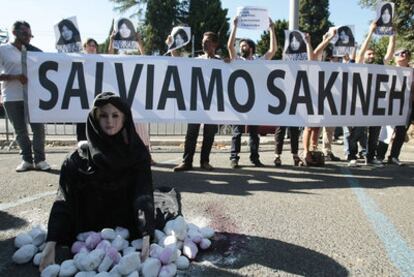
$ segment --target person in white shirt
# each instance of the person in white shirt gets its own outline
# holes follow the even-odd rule
[[[2,83],[2,99],[7,116],[13,126],[16,136],[16,140],[21,150],[22,162],[17,166],[16,171],[21,172],[33,169],[47,171],[51,169],[49,165],[45,160],[45,131],[44,124],[40,123],[30,123],[33,134],[33,143],[31,142],[28,134],[27,123],[25,115],[25,108],[23,88],[27,83],[28,79],[22,72],[22,48],[25,47],[27,51],[42,51],[31,45],[29,41],[33,38],[30,26],[26,21],[18,21],[13,24],[12,32],[15,37],[14,42],[0,46],[0,80]]]

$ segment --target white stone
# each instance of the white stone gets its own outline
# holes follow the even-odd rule
[[[159,273],[159,277],[171,277],[175,276],[177,272],[177,268],[176,264],[172,263],[167,265],[162,266]]]
[[[25,245],[30,244],[32,244],[33,240],[33,238],[27,233],[22,233],[18,235],[17,235],[14,241],[14,244],[16,248],[20,248]]]
[[[105,240],[110,240],[110,241],[114,240],[117,234],[116,234],[115,230],[114,230],[111,228],[105,228],[103,229],[102,229],[101,233],[101,237]]]
[[[179,256],[176,261],[177,268],[180,270],[186,270],[190,265],[190,263],[187,257],[183,256]]]
[[[141,263],[140,257],[138,253],[136,252],[134,252],[122,257],[117,266],[118,266],[118,272],[123,275],[127,275],[132,272],[137,270],[139,267]]]
[[[12,259],[15,263],[19,264],[23,264],[28,262],[31,261],[34,256],[37,252],[37,247],[32,244],[28,244],[24,245],[20,248],[13,254]]]
[[[143,264],[142,265],[142,273],[144,277],[157,277],[161,267],[161,263],[158,259],[154,258],[147,258]]]
[[[60,267],[59,277],[70,277],[75,275],[78,271],[77,267],[76,267],[73,259],[71,259],[63,261]]]
[[[55,264],[47,266],[41,273],[40,276],[43,277],[57,277],[59,273],[60,269],[60,266]]]

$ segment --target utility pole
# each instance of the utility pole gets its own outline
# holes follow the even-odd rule
[[[298,28],[298,20],[299,0],[290,0],[290,4],[289,19],[289,30],[297,30]]]

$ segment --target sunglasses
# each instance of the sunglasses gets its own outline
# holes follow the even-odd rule
[[[403,55],[408,56],[410,55],[410,52],[408,50],[405,50],[397,52],[393,55],[396,57],[403,56]]]

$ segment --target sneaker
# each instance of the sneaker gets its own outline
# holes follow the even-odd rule
[[[373,165],[379,167],[384,167],[384,166],[383,162],[375,158],[371,159],[373,160],[367,160],[366,158],[365,163],[365,165]]]
[[[212,171],[214,169],[213,166],[210,165],[209,162],[203,162],[201,163],[200,164],[200,168],[208,171]]]
[[[264,167],[264,163],[263,165],[259,159],[258,159],[256,160],[251,161],[255,167]]]
[[[232,159],[230,164],[231,166],[231,168],[235,169],[239,167],[238,162],[236,159]]]
[[[353,159],[349,161],[348,166],[349,167],[358,167],[357,160]]]
[[[325,161],[340,161],[340,158],[336,156],[331,152],[327,153],[325,157]]]
[[[193,168],[192,164],[184,163],[180,163],[180,164],[173,168],[174,173],[175,172],[182,171],[192,170]]]
[[[393,157],[389,157],[388,159],[388,163],[390,164],[394,164],[399,166],[403,166],[404,164],[397,158]]]
[[[16,172],[22,172],[30,170],[33,170],[34,169],[33,164],[25,161],[22,161],[21,164],[19,164],[16,168]]]
[[[35,168],[36,170],[45,171],[49,171],[51,168],[49,164],[45,161],[40,161],[42,162],[39,162],[35,164]]]
[[[275,167],[281,167],[282,165],[282,163],[280,157],[275,157],[274,162]]]

